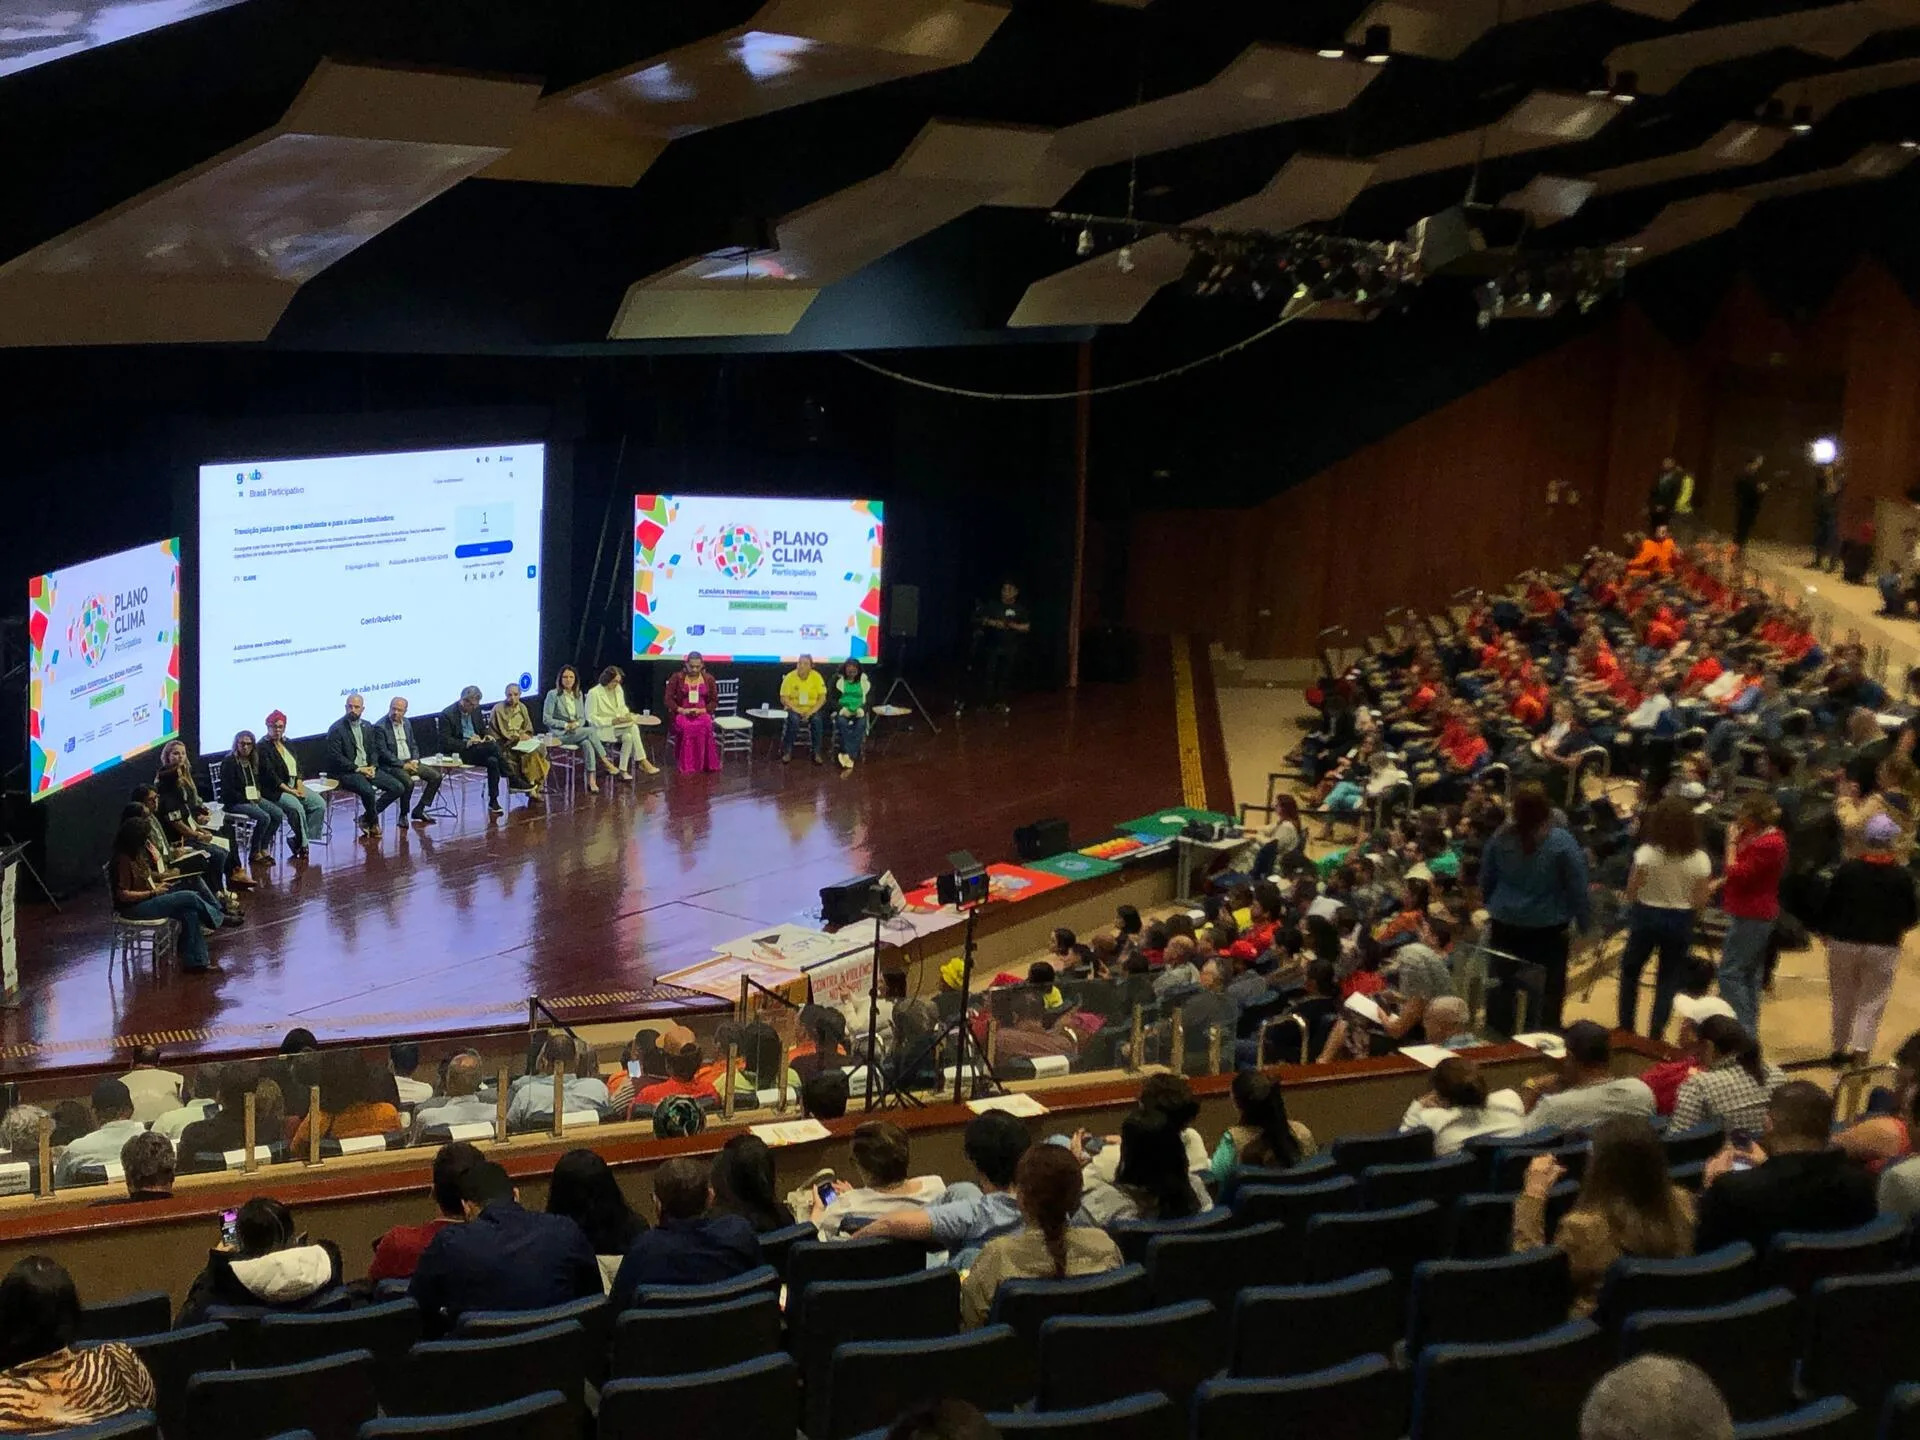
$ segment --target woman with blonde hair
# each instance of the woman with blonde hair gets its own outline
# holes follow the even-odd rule
[[[1547,1241],[1547,1197],[1566,1172],[1551,1155],[1537,1156],[1529,1166],[1514,1210],[1513,1249],[1518,1252],[1551,1243],[1568,1253],[1572,1278],[1572,1316],[1586,1316],[1593,1311],[1606,1270],[1618,1258],[1677,1258],[1693,1253],[1694,1197],[1670,1181],[1664,1148],[1647,1123],[1638,1117],[1617,1116],[1604,1121],[1593,1131],[1592,1146],[1579,1196]]]
[[[1104,1230],[1071,1223],[1081,1205],[1083,1184],[1081,1165],[1070,1150],[1052,1143],[1029,1146],[1016,1165],[1013,1188],[1024,1224],[1020,1231],[988,1241],[966,1274],[961,1287],[962,1324],[972,1328],[986,1323],[995,1295],[1003,1281],[1022,1278],[1060,1279],[1114,1270],[1124,1263],[1117,1245]]]
[[[1672,794],[1659,801],[1644,815],[1625,894],[1629,905],[1628,931],[1619,969],[1618,1028],[1634,1031],[1641,972],[1649,956],[1657,949],[1656,989],[1647,1034],[1660,1039],[1686,972],[1688,950],[1698,914],[1707,902],[1712,880],[1712,861],[1701,845],[1699,824],[1690,801]]]

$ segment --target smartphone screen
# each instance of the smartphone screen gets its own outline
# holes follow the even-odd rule
[[[834,1181],[829,1180],[821,1182],[816,1188],[816,1193],[823,1204],[831,1204],[835,1197]]]
[[[237,1245],[237,1210],[229,1209],[222,1212],[221,1219],[221,1241],[224,1246],[233,1247]]]
[[[628,1060],[626,1067],[627,1073],[630,1079],[637,1081],[642,1078],[642,1067],[640,1062],[636,1060]]]

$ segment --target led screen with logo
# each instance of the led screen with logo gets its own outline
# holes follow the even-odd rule
[[[884,528],[882,501],[640,494],[635,500],[633,650],[635,658],[679,658],[694,650],[718,662],[790,662],[804,652],[823,662],[878,659]]]
[[[176,537],[38,576],[29,584],[29,794],[36,802],[178,735],[180,543]]]

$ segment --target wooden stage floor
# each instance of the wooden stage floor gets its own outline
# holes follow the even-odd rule
[[[822,884],[890,868],[908,886],[941,869],[949,851],[968,849],[985,861],[1012,857],[1012,830],[1041,816],[1065,817],[1077,844],[1183,793],[1171,662],[1165,642],[1149,644],[1136,682],[1018,698],[1011,714],[933,715],[942,732],[897,731],[883,754],[853,771],[767,757],[764,726],[751,763],[735,755],[718,775],[663,774],[529,812],[516,798],[505,817],[488,822],[482,803],[469,803],[464,820],[421,829],[388,825],[377,847],[356,840],[343,808],[336,811],[334,838],[303,871],[280,862],[248,899],[248,924],[211,942],[223,977],[108,973],[106,901],[97,891],[76,896],[57,917],[43,905],[23,905],[19,935],[24,1007],[0,1017],[0,1058],[7,1073],[103,1063],[122,1045],[153,1038],[177,1054],[270,1049],[287,1028],[304,1024],[325,1041],[426,1035],[524,1025],[527,997],[605,997],[625,1012],[712,1000],[653,985],[654,977],[706,957],[717,943],[816,910]]]

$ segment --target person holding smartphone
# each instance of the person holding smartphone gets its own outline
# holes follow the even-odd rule
[[[869,1121],[856,1128],[852,1137],[852,1162],[861,1185],[833,1178],[818,1183],[809,1217],[822,1240],[847,1239],[846,1222],[931,1204],[946,1190],[945,1182],[937,1175],[909,1176],[910,1151],[907,1133],[897,1125],[882,1121]]]
[[[266,1197],[254,1197],[234,1211],[230,1222],[223,1218],[221,1241],[210,1253],[207,1265],[194,1280],[175,1322],[175,1329],[202,1322],[213,1306],[236,1305],[279,1313],[298,1312],[330,1304],[341,1283],[341,1261],[338,1249],[331,1241],[314,1242],[295,1224],[293,1213],[282,1202]]]
[[[125,819],[115,837],[110,868],[114,907],[119,914],[133,920],[166,920],[178,922],[182,971],[198,974],[219,973],[208,952],[207,938],[220,930],[226,921],[226,912],[189,889],[163,878],[155,863],[150,845],[150,827],[144,819]]]

